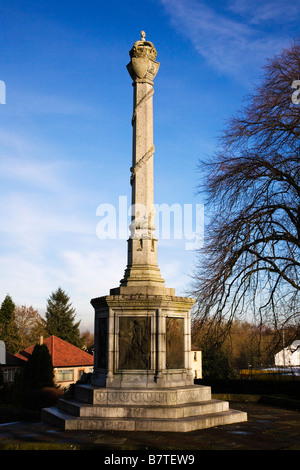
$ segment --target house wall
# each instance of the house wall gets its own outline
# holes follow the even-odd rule
[[[194,378],[197,379],[202,378],[202,351],[191,351],[191,362],[193,374]]]
[[[83,373],[88,373],[93,372],[93,367],[89,366],[80,366],[78,367],[60,367],[54,368],[54,381],[56,385],[60,385],[62,388],[66,388],[70,386],[71,384],[75,383],[79,380]]]
[[[281,351],[274,356],[275,358],[275,365],[278,366],[299,366],[300,364],[300,352],[299,350],[292,352],[289,348],[285,348],[285,349]]]
[[[6,347],[4,341],[0,340],[0,364],[6,364]]]
[[[16,372],[20,372],[20,367],[12,366],[2,366],[1,369],[3,375],[4,383],[13,383],[14,381],[15,376]]]

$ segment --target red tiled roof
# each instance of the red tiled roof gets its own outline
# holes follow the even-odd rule
[[[53,367],[85,366],[94,364],[94,360],[93,356],[63,340],[53,335],[43,340],[43,343],[48,347],[50,355],[52,356],[52,361]],[[15,356],[26,361],[27,361],[34,349],[35,345],[33,345],[18,353]]]

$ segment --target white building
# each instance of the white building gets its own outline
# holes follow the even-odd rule
[[[276,366],[300,366],[300,340],[295,340],[292,344],[278,352],[274,357]]]
[[[191,355],[191,361],[194,378],[195,379],[201,379],[202,377],[202,351],[197,349],[192,346]]]
[[[0,340],[0,364],[5,364],[6,362],[6,347],[4,341]]]

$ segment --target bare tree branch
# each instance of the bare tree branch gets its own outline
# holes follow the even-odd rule
[[[289,48],[283,50],[281,54],[267,62],[263,82],[248,100],[247,105],[235,116],[230,118],[226,129],[220,139],[218,151],[210,160],[199,164],[205,184],[198,190],[206,193],[210,220],[205,233],[205,247],[199,251],[199,265],[194,276],[194,294],[196,298],[199,318],[232,321],[237,315],[253,313],[275,326],[287,321],[292,322],[299,317],[300,281],[300,105],[292,102],[292,83],[300,78],[300,41],[295,41]]]

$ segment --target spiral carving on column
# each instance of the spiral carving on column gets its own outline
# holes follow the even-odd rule
[[[131,173],[131,177],[130,182],[132,186],[133,182],[133,181],[138,170],[140,168],[153,156],[155,149],[154,145],[152,145],[149,149],[134,166],[130,168]],[[146,103],[148,99],[149,99],[153,96],[154,92],[153,87],[147,94],[143,96],[141,100],[137,103],[136,107],[135,107],[131,122],[133,126],[136,119],[137,113],[141,106]]]

